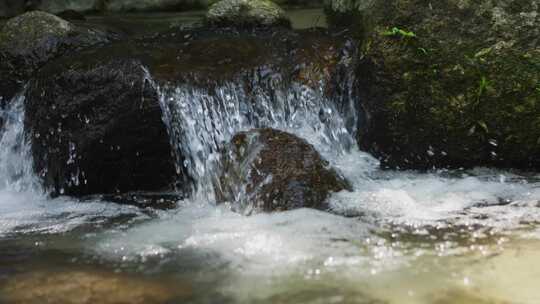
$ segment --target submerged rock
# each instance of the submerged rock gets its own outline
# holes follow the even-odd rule
[[[106,60],[89,56],[78,56],[60,60],[42,69],[28,87],[26,107],[25,127],[31,142],[35,168],[39,175],[43,177],[44,184],[53,194],[84,195],[88,194],[171,189],[176,179],[175,167],[166,130],[161,117],[161,111],[155,89],[146,79],[147,75],[139,60],[119,59]]]
[[[348,12],[368,16],[372,27],[364,27],[367,31],[359,70],[362,74],[359,91],[365,107],[372,117],[370,128],[360,134],[360,146],[381,158],[387,166],[405,168],[464,167],[484,165],[536,169],[540,168],[540,6],[537,0],[463,1],[447,0],[434,2],[395,0],[373,0],[369,1],[351,1],[357,5]]]
[[[40,270],[27,274],[20,274],[10,277],[9,282],[0,288],[1,293],[0,300],[10,303],[63,303],[67,304],[114,303],[156,303],[166,303],[187,300],[192,296],[192,288],[188,285],[178,287],[178,282],[166,284],[153,282],[133,275],[126,275],[95,271],[78,270],[58,271],[50,271]]]
[[[221,0],[210,7],[206,15],[206,19],[209,24],[223,26],[257,26],[290,25],[290,23],[286,16],[284,11],[275,3],[269,0]]]
[[[291,134],[273,129],[257,129],[246,132],[242,132],[235,135],[226,149],[222,166],[222,172],[216,182],[215,188],[219,200],[233,203],[233,207],[247,213],[255,211],[263,211],[267,212],[288,210],[306,207],[320,209],[328,209],[326,201],[331,192],[336,192],[351,188],[350,184],[333,169],[329,165],[312,146],[304,140]]]
[[[38,11],[33,11],[10,19],[0,31],[0,95],[5,102],[18,92],[34,73],[47,62],[55,58],[93,46],[106,44],[117,38],[113,34],[74,25],[54,15]]]

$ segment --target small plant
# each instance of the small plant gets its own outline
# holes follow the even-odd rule
[[[393,27],[393,28],[387,31],[383,32],[384,37],[385,36],[389,36],[407,38],[416,38],[416,34],[414,32],[401,29],[397,27]]]
[[[480,101],[480,99],[482,96],[486,91],[490,85],[490,83],[485,76],[482,76],[479,83],[477,94],[477,105]]]
[[[480,95],[487,89],[489,82],[485,76],[482,76],[480,81],[479,84],[479,95]]]

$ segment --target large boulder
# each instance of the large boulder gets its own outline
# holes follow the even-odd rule
[[[284,11],[275,3],[269,0],[221,0],[210,7],[206,15],[206,19],[209,24],[223,26],[261,26],[284,25],[289,25],[290,23],[286,16]]]
[[[89,47],[106,44],[117,38],[108,32],[77,26],[53,15],[38,11],[33,11],[10,19],[4,26],[0,32],[0,100],[8,101],[22,87],[37,70],[47,62],[53,59],[69,53],[73,53]]]
[[[268,212],[288,210],[306,207],[320,209],[328,209],[326,201],[330,193],[350,189],[350,184],[333,169],[329,165],[327,161],[322,158],[315,148],[304,140],[291,134],[273,129],[257,129],[246,132],[241,132],[234,136],[229,146],[225,149],[222,164],[221,173],[214,184],[219,201],[225,201],[233,203],[233,207],[245,213],[260,211]]]
[[[87,55],[58,60],[44,67],[36,76],[28,88],[26,106],[25,127],[32,144],[32,151],[35,169],[42,178],[45,186],[52,195],[64,194],[76,196],[99,193],[111,193],[135,191],[152,191],[172,189],[177,178],[174,161],[155,88],[147,81],[147,73],[139,61],[128,59],[113,59],[93,58]]]
[[[371,26],[363,26],[367,30],[360,69],[362,76],[360,80],[361,97],[372,118],[370,129],[360,135],[359,139],[363,148],[378,155],[387,166],[420,168],[443,167],[464,167],[485,165],[539,169],[540,164],[540,4],[535,0],[460,1],[448,0],[429,2],[418,0],[356,0],[351,13],[369,17]]]

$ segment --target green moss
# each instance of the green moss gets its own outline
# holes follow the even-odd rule
[[[540,162],[540,103],[539,79],[540,71],[540,51],[536,35],[537,29],[524,26],[508,26],[503,33],[494,32],[494,16],[489,13],[478,14],[474,10],[461,8],[448,1],[441,1],[430,10],[423,1],[398,1],[404,6],[391,21],[381,21],[364,45],[364,61],[361,69],[370,71],[373,75],[362,82],[364,98],[374,113],[374,134],[360,139],[364,147],[386,158],[387,164],[400,167],[469,166],[486,164],[517,167],[533,167]],[[399,34],[402,28],[405,33],[414,33],[415,39],[394,39],[414,36]],[[389,26],[397,28],[387,35]]]

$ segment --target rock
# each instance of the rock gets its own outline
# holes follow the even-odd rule
[[[10,19],[0,31],[0,94],[4,102],[8,101],[14,94],[18,92],[34,73],[48,61],[66,54],[76,52],[89,47],[106,44],[117,38],[113,34],[74,25],[60,18],[50,14],[38,11],[33,11]]]
[[[215,183],[215,188],[218,195],[218,200],[232,202],[237,208],[246,213],[250,213],[254,211],[263,211],[267,212],[288,210],[306,207],[320,209],[327,209],[326,200],[331,192],[336,192],[351,188],[350,184],[334,170],[329,167],[329,163],[322,158],[312,145],[294,135],[273,129],[256,129],[246,132],[241,132],[234,136],[223,157],[223,165],[222,172]]]
[[[178,202],[186,198],[182,194],[175,192],[168,193],[160,192],[153,193],[147,192],[137,192],[135,193],[109,194],[103,195],[91,195],[82,198],[82,201],[88,201],[93,202],[97,201],[112,202],[123,205],[128,205],[137,207],[142,209],[165,210],[174,209],[178,207]]]
[[[96,57],[91,53],[55,61],[42,69],[28,87],[26,107],[25,127],[32,144],[32,151],[35,169],[43,179],[44,186],[54,195],[64,194],[77,196],[100,193],[111,193],[135,191],[149,191],[171,189],[176,179],[175,167],[166,129],[161,117],[161,110],[155,89],[146,79],[147,74],[139,61],[128,59],[107,59]]]
[[[31,273],[24,273],[11,276],[9,281],[0,288],[2,300],[11,303],[54,303],[79,304],[102,303],[106,304],[121,303],[166,303],[187,300],[192,296],[192,287],[186,284],[179,286],[178,282],[170,282],[166,284],[156,283],[132,274],[117,274],[97,271],[79,270],[38,270]]]
[[[210,7],[206,15],[207,23],[220,26],[262,26],[285,25],[289,27],[290,23],[285,14],[285,13],[278,5],[271,1],[267,0],[221,0]]]
[[[95,11],[99,9],[103,0],[40,0],[32,6],[33,9],[48,12],[54,14],[58,14],[62,12],[69,11],[73,11],[81,13]]]
[[[361,74],[359,88],[364,105],[371,118],[369,127],[358,135],[362,148],[377,155],[388,167],[413,168],[491,166],[536,169],[540,168],[540,51],[540,24],[539,3],[535,0],[464,1],[450,0],[431,2],[416,0],[353,1],[358,4],[371,4],[353,12],[369,16],[373,25],[366,33],[359,70]]]

